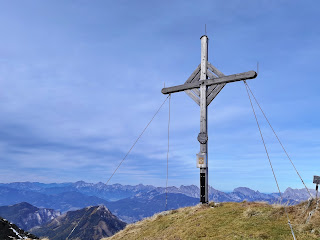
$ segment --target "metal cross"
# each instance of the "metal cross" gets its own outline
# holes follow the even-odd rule
[[[256,78],[257,74],[255,71],[252,71],[226,76],[220,71],[208,62],[208,37],[205,35],[201,37],[201,63],[186,81],[184,85],[179,85],[162,89],[162,94],[169,94],[183,91],[191,97],[200,107],[200,132],[197,138],[200,144],[200,151],[197,155],[197,167],[200,168],[200,202],[204,203],[208,203],[208,145],[207,122],[207,107],[227,83]]]

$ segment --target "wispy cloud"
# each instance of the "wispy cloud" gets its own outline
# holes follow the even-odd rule
[[[94,182],[105,182],[117,166],[165,98],[160,92],[163,85],[169,86],[183,83],[200,62],[200,47],[199,38],[204,32],[203,27],[206,22],[209,36],[209,60],[222,71],[229,74],[255,69],[257,60],[260,64],[259,78],[249,82],[304,179],[320,171],[316,163],[319,150],[319,115],[317,111],[318,93],[317,67],[315,59],[319,58],[319,43],[320,33],[313,28],[313,24],[319,17],[315,11],[316,7],[304,3],[286,4],[278,1],[242,2],[234,1],[230,3],[206,1],[207,7],[200,11],[197,3],[176,2],[134,3],[98,2],[94,4],[80,3],[19,3],[13,2],[0,4],[0,27],[2,31],[0,48],[0,181],[33,181],[54,182],[84,180]],[[210,184],[223,190],[229,190],[240,185],[270,192],[274,190],[273,180],[243,83],[233,83],[225,87],[209,107],[209,162]],[[199,131],[199,108],[184,92],[171,96],[171,117],[169,174],[170,184],[198,184],[199,172],[195,165],[195,155],[200,150],[196,138]],[[132,184],[145,183],[164,185],[166,166],[168,106],[166,104],[121,167],[112,181]],[[282,187],[289,185],[300,186],[285,157],[262,116],[257,113]]]

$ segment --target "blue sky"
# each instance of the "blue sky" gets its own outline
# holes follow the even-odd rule
[[[320,150],[318,61],[320,57],[319,3],[315,1],[243,1],[9,1],[0,1],[0,182],[26,181],[59,182],[83,180],[89,182],[105,182],[165,98],[161,93],[164,83],[168,86],[182,84],[200,62],[200,38],[204,33],[206,23],[209,40],[209,61],[227,75],[255,69],[259,60],[259,77],[248,82],[308,186],[313,188],[312,175],[320,175],[319,154]],[[273,192],[277,190],[264,150],[243,83],[237,82],[226,86],[209,106],[209,182],[214,188],[227,191],[239,186],[245,186],[264,192]],[[185,93],[176,93],[171,98],[171,149],[169,162],[169,185],[199,184],[199,171],[196,167],[196,155],[199,151],[199,144],[196,138],[199,131],[199,108]],[[165,185],[168,108],[166,104],[119,170],[110,183]],[[288,187],[299,188],[303,186],[265,122],[258,114],[278,179],[282,190]]]

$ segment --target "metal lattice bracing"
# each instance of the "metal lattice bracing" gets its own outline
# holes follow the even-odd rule
[[[216,97],[226,84],[227,83],[221,83],[223,84],[213,85],[208,87],[207,92],[207,106],[211,103],[214,98]],[[208,79],[215,79],[220,77],[224,77],[225,75],[219,70],[210,63],[208,61],[207,66],[208,66],[207,70],[207,73]],[[200,90],[197,88],[190,90],[185,90],[184,92],[191,98],[200,106]],[[186,81],[185,84],[189,83],[193,83],[199,81],[200,79],[200,63],[197,68],[195,70]]]

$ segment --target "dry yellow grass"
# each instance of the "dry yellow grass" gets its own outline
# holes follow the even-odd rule
[[[244,202],[240,203],[225,203],[212,207],[214,205],[200,205],[193,207],[189,207],[158,214],[148,219],[127,226],[126,228],[110,238],[105,238],[102,240],[115,240],[124,239],[128,240],[132,239],[155,240],[204,239],[222,239],[226,240],[231,239],[273,239],[280,240],[293,239],[291,233],[283,207],[278,205],[271,205],[261,202],[257,203]],[[314,203],[306,210],[307,203],[305,202],[298,205],[287,207],[290,219],[297,238],[299,240],[305,240],[320,239],[320,211],[318,210],[314,213],[310,221],[306,223],[310,211],[315,209]]]

